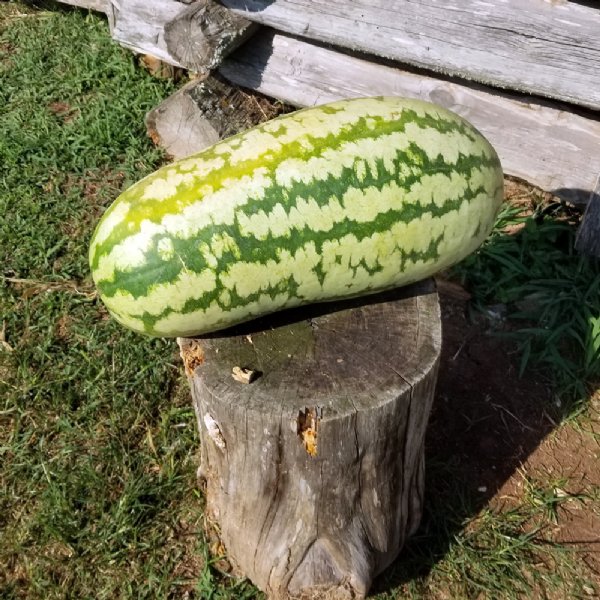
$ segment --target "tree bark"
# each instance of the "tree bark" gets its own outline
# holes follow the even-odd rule
[[[374,577],[394,560],[406,540],[417,528],[421,518],[424,486],[424,437],[434,391],[441,346],[441,331],[438,298],[432,280],[363,299],[319,305],[272,315],[217,337],[179,340],[190,383],[201,437],[201,472],[206,481],[207,513],[217,524],[231,563],[272,598],[364,598]]]

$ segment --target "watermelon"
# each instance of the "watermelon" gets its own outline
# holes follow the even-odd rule
[[[497,154],[487,140],[466,120],[438,105],[393,96],[344,100],[287,114],[225,140],[197,154],[161,168],[124,191],[103,215],[92,237],[89,256],[92,275],[102,300],[116,320],[133,330],[153,336],[188,336],[208,333],[290,307],[369,294],[421,280],[457,262],[475,250],[489,233],[503,198],[503,174]]]

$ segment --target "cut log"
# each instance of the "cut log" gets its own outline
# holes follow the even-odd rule
[[[150,55],[176,67],[185,67],[174,58],[167,46],[164,35],[166,24],[183,15],[190,8],[185,4],[179,2],[159,0],[152,2],[144,0],[123,0],[117,3],[112,4],[108,19],[112,21],[112,37],[123,46],[137,53]]]
[[[462,115],[475,125],[490,141],[498,152],[506,173],[520,178],[573,203],[586,203],[593,189],[600,170],[600,121],[541,104],[436,78],[424,76],[352,56],[299,39],[270,31],[262,31],[221,64],[220,73],[233,83],[255,90],[297,106],[310,106],[344,98],[377,95],[395,95],[420,98],[442,105]]]
[[[167,48],[176,61],[191,71],[201,74],[207,74],[219,64],[222,59],[247,39],[257,29],[256,25],[244,18],[229,11],[219,4],[210,0],[201,0],[193,3],[176,18],[165,25],[165,41]]]
[[[206,481],[207,514],[218,523],[221,539],[232,564],[272,598],[308,597],[321,598],[365,597],[374,576],[387,567],[398,554],[407,537],[416,531],[422,514],[424,483],[424,437],[435,385],[441,345],[440,310],[433,281],[359,300],[320,305],[273,315],[237,329],[233,334],[210,338],[179,340],[190,381],[201,437],[201,472]]]
[[[562,100],[600,110],[600,10],[564,0],[504,0],[500,2],[473,0],[447,0],[443,2],[419,0],[219,0],[239,15],[282,31],[312,39],[491,85]]]
[[[204,75],[224,58],[223,57],[245,40],[255,28],[252,22],[234,14],[211,0],[199,0],[190,5],[172,0],[121,0],[117,3],[113,2],[107,10],[112,31],[113,38],[122,45],[138,53],[151,55],[171,65],[184,68]]]
[[[276,105],[257,94],[249,94],[214,76],[210,76],[204,79],[191,81],[169,97],[146,115],[146,124],[148,132],[153,141],[165,149],[168,155],[175,159],[183,158],[198,152],[222,139],[238,133],[276,116],[284,109],[283,105]]]

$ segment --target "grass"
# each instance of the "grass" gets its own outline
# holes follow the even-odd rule
[[[498,502],[481,507],[476,497],[465,492],[465,481],[447,457],[441,456],[429,461],[426,488],[428,492],[422,526],[414,536],[408,540],[399,560],[376,582],[377,600],[414,599],[489,599],[515,600],[527,597],[542,598],[582,598],[589,594],[584,590],[596,590],[595,584],[579,563],[576,555],[565,546],[553,541],[555,516],[565,502],[582,500],[582,494],[568,494],[556,486],[564,482],[544,481],[524,478],[525,493],[520,501]]]
[[[521,355],[521,375],[529,367],[535,367],[550,375],[560,402],[564,402],[567,410],[575,410],[578,402],[586,400],[600,381],[600,263],[595,259],[580,255],[574,249],[577,222],[571,210],[558,203],[548,204],[534,197],[529,206],[506,205],[500,214],[493,232],[480,251],[468,258],[454,269],[454,273],[473,294],[476,308],[484,311],[488,305],[502,304],[506,309],[506,317],[512,322],[510,335],[518,345]]]
[[[195,454],[197,447],[194,418],[173,342],[142,339],[114,324],[94,296],[87,267],[87,246],[96,220],[121,189],[156,168],[163,158],[146,137],[143,122],[145,113],[173,90],[171,83],[154,80],[140,69],[133,56],[110,42],[105,21],[78,11],[49,12],[14,3],[0,5],[0,162],[3,171],[0,180],[0,324],[2,333],[0,355],[0,528],[0,597],[156,598],[215,586],[209,577],[201,534],[202,503],[195,486]],[[224,582],[219,597],[239,596],[240,586]]]
[[[222,575],[214,563],[202,533],[203,501],[195,482],[198,443],[188,390],[173,342],[141,338],[112,322],[94,295],[87,266],[87,245],[98,217],[120,191],[157,167],[165,159],[144,134],[143,115],[173,91],[172,83],[150,78],[131,54],[112,43],[104,20],[71,9],[44,10],[14,2],[0,4],[0,265],[0,598],[190,598],[215,599],[263,597],[250,584]],[[427,517],[419,534],[409,542],[401,563],[380,581],[378,599],[395,598],[400,592],[411,598],[514,598],[541,588],[578,594],[585,582],[572,556],[550,542],[544,527],[561,504],[552,488],[534,488],[520,505],[507,511],[479,510],[453,480],[447,462],[429,465]],[[510,211],[503,214],[499,228],[483,251],[465,263],[458,272],[482,305],[503,302],[511,307],[511,319],[528,319],[516,336],[524,354],[523,365],[554,365],[563,360],[566,386],[581,395],[588,380],[598,375],[597,266],[572,254],[572,225],[547,215],[525,219]],[[517,236],[501,235],[504,224],[524,226]],[[533,302],[538,319],[533,321],[523,301]],[[556,323],[569,323],[555,340]],[[596,286],[585,291],[584,280]]]

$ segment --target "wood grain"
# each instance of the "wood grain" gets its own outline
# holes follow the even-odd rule
[[[257,28],[254,24],[244,18],[229,11],[219,4],[210,0],[198,0],[190,5],[170,0],[120,0],[112,3],[107,0],[106,4],[113,38],[122,45],[138,53],[151,55],[171,65],[205,75],[212,69],[230,52],[244,41]]]
[[[202,75],[207,74],[219,64],[223,58],[242,43],[256,30],[257,26],[244,18],[229,11],[219,4],[210,0],[200,0],[193,3],[173,20],[165,24],[165,31],[164,35],[167,48],[173,58],[187,69]]]
[[[339,46],[404,62],[419,67],[492,85],[562,100],[600,110],[600,10],[568,1],[524,0],[505,0],[498,2],[483,0],[298,0],[221,0],[223,4],[239,15],[282,31]]]
[[[576,203],[586,203],[600,172],[600,121],[536,102],[516,98],[506,94],[413,73],[401,69],[352,56],[293,37],[277,33],[270,30],[255,36],[221,65],[220,72],[234,83],[280,99],[297,106],[310,106],[344,98],[377,95],[395,95],[419,98],[440,104],[462,115],[474,124],[491,142],[500,156],[505,172]]]
[[[576,242],[576,249],[583,253],[600,258],[600,175],[596,186],[591,196],[578,231]]]
[[[365,299],[310,307],[275,315],[247,325],[232,334],[219,337],[179,341],[183,354],[195,366],[190,381],[200,429],[208,514],[217,520],[229,560],[272,598],[287,598],[309,593],[316,597],[343,597],[341,592],[364,598],[374,576],[390,564],[421,519],[424,485],[423,445],[440,356],[441,332],[438,298],[431,280],[420,284]],[[253,383],[245,384],[231,376],[234,367],[244,367],[261,374]],[[312,453],[307,443],[314,438],[315,447]]]

